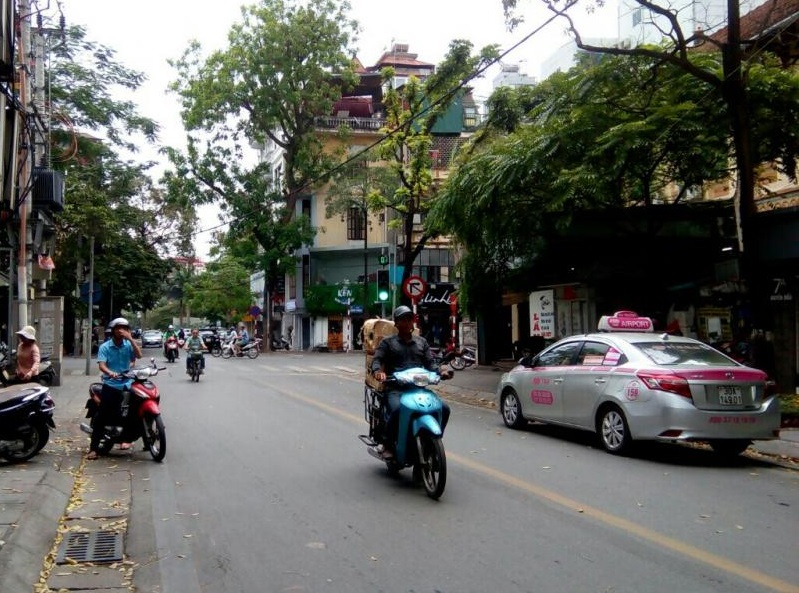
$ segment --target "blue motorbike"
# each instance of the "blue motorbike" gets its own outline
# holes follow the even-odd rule
[[[402,468],[413,467],[413,479],[422,481],[428,496],[436,500],[443,494],[447,475],[445,452],[443,442],[444,422],[443,405],[438,396],[426,387],[440,382],[439,374],[422,368],[412,368],[397,372],[388,377],[384,385],[385,391],[380,390],[367,383],[364,396],[365,418],[369,425],[369,435],[359,435],[360,440],[366,444],[371,455],[385,462],[390,473],[397,474]],[[397,443],[385,443],[387,419],[384,415],[383,397],[387,397],[387,390],[402,390],[398,415]],[[388,444],[394,455],[388,456],[383,452]]]

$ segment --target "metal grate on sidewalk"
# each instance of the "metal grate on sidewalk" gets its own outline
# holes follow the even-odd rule
[[[68,533],[60,545],[56,559],[56,564],[64,564],[70,561],[83,562],[113,562],[122,560],[122,541],[123,533],[108,530],[102,531],[90,532],[76,532]]]

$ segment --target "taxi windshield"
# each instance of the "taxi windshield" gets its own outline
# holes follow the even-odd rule
[[[708,345],[698,343],[678,342],[641,342],[632,344],[655,363],[663,366],[684,365],[716,366],[736,364],[733,361]]]

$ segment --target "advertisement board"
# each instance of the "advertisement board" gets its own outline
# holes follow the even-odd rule
[[[554,290],[544,290],[530,293],[529,299],[530,315],[530,335],[542,337],[546,339],[550,339],[555,337],[555,309]]]

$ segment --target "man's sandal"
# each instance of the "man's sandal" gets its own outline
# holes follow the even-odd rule
[[[98,459],[99,455],[97,451],[91,450],[88,454],[86,458],[88,460],[94,460]]]

